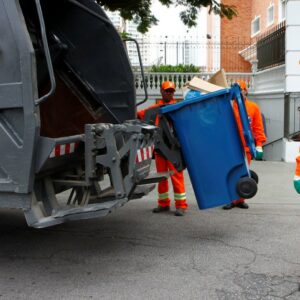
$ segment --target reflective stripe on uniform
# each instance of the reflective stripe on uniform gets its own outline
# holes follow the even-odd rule
[[[177,200],[185,200],[186,198],[186,193],[174,193],[174,199]]]
[[[169,197],[169,193],[167,192],[165,193],[159,193],[159,199],[161,200],[170,198]]]

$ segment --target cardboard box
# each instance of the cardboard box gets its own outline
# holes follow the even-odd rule
[[[228,88],[229,86],[226,78],[226,74],[224,70],[225,69],[221,69],[211,77],[208,81],[208,82],[218,86],[220,86],[224,88]]]
[[[224,87],[213,84],[201,79],[197,77],[194,77],[188,84],[188,88],[189,88],[193,90],[197,90],[203,93],[205,93],[214,92],[219,90],[224,89]]]

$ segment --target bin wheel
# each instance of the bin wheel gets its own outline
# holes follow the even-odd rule
[[[237,192],[240,197],[247,199],[254,197],[257,192],[257,185],[254,179],[249,177],[243,177],[238,180],[236,188],[237,188]]]
[[[250,170],[250,176],[253,180],[254,178],[254,180],[258,185],[259,181],[259,178],[256,172],[252,170]]]

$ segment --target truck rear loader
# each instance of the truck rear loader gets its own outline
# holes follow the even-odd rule
[[[170,133],[166,134],[170,141],[167,146],[162,142],[162,138],[156,127],[136,120],[136,98],[133,74],[124,43],[101,7],[91,0],[0,0],[0,207],[20,209],[24,211],[28,225],[39,228],[55,225],[70,220],[86,219],[107,215],[114,209],[125,204],[128,200],[142,197],[153,189],[156,182],[168,175],[164,174],[150,174],[150,166],[156,140],[162,149],[178,147]],[[176,160],[180,156],[175,148],[174,164],[181,165]]]

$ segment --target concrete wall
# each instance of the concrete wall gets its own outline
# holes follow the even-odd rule
[[[265,155],[265,159],[269,160],[282,161],[282,140],[284,133],[284,96],[283,92],[271,92],[269,93],[253,94],[249,94],[249,99],[257,102],[260,107],[261,111],[264,115],[266,120],[267,132],[267,137],[268,139],[265,148],[264,146]]]
[[[284,92],[285,84],[285,65],[281,65],[281,66],[276,67],[262,71],[256,72],[254,72],[253,79],[253,83],[252,87],[251,92],[256,94],[267,93],[279,92],[282,93]]]
[[[295,142],[288,140],[282,140],[284,133],[284,101],[285,79],[285,65],[281,66],[255,73],[253,77],[253,88],[249,92],[249,99],[250,99],[258,103],[262,112],[265,116],[266,120],[268,140],[264,148],[265,154],[265,159],[278,161],[282,160],[287,161],[294,161],[295,149],[300,147]],[[300,94],[294,93],[290,95],[290,120],[289,124],[290,130],[290,134],[300,131]]]

